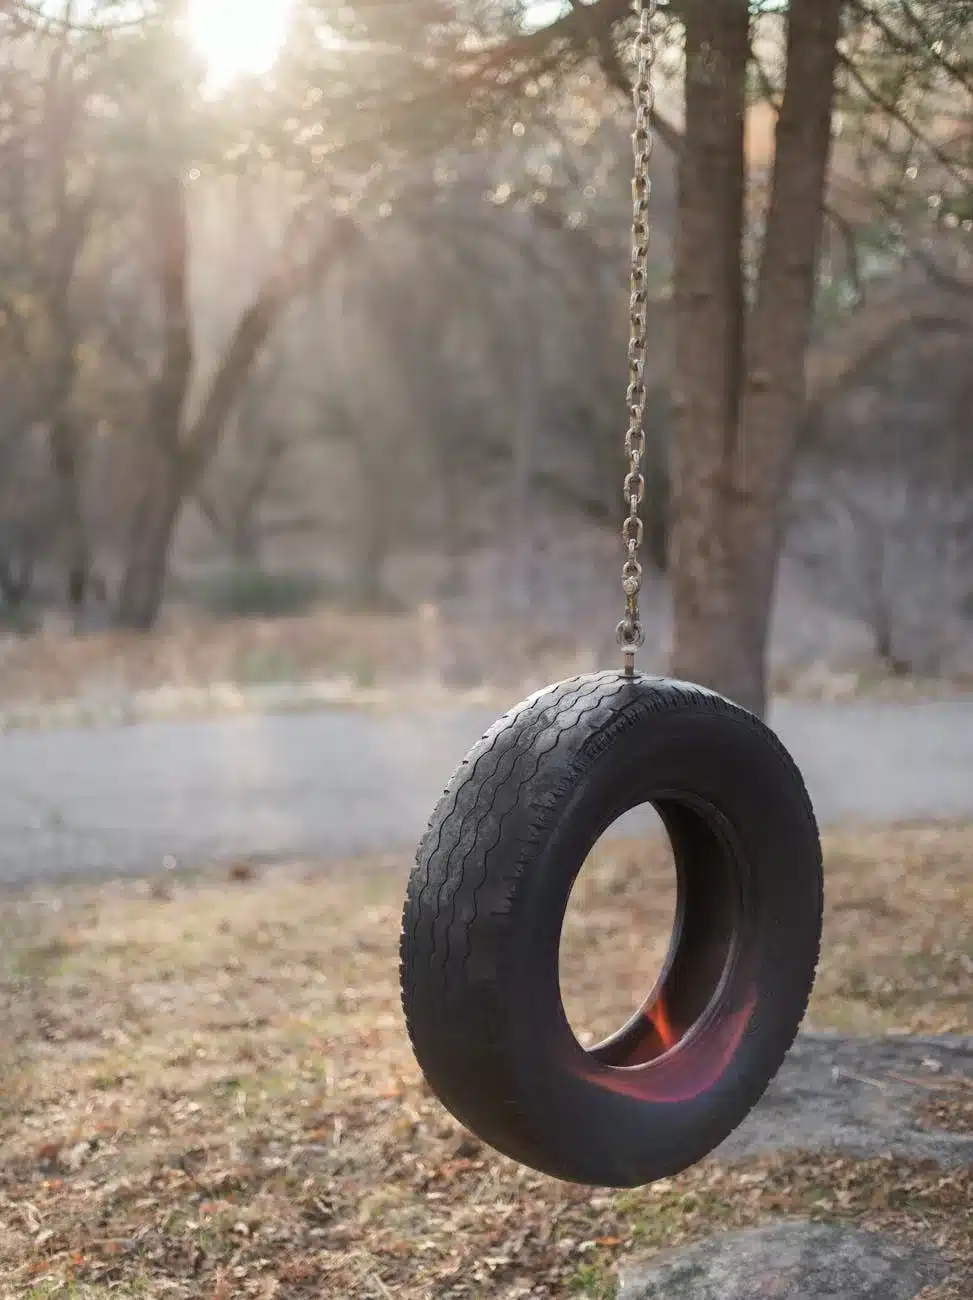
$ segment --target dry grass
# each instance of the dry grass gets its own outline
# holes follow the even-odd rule
[[[429,605],[405,614],[364,614],[327,608],[302,616],[228,620],[185,615],[148,635],[110,630],[76,637],[61,629],[28,638],[0,637],[0,712],[17,716],[65,702],[84,700],[97,712],[141,693],[204,691],[217,685],[255,688],[282,683],[333,682],[360,692],[376,687],[398,691],[419,687],[476,688],[488,691],[504,706],[550,681],[603,666],[607,660],[583,635],[556,634],[543,625],[484,617],[470,624],[446,619]],[[773,678],[775,693],[812,699],[863,696],[887,700],[950,697],[973,690],[970,678],[931,680],[889,677],[878,665],[863,663],[853,671],[832,671],[823,665],[778,670]],[[215,696],[208,701],[182,702],[182,708],[218,710],[226,704]],[[642,661],[643,671],[666,671],[665,655]],[[164,706],[178,711],[179,702],[168,697]]]
[[[726,1228],[791,1213],[858,1222],[939,1243],[968,1268],[973,1262],[973,1174],[884,1159],[866,1162],[795,1155],[728,1170],[711,1161],[669,1182],[624,1194],[561,1185],[499,1158],[458,1127],[425,1090],[404,1036],[396,983],[396,947],[405,862],[349,865],[339,876],[300,869],[176,884],[152,894],[129,883],[7,902],[3,919],[8,933],[0,1007],[7,1033],[0,1089],[0,1295],[95,1300],[110,1297],[438,1297],[613,1296],[618,1260]],[[930,827],[828,836],[828,911],[823,963],[808,1022],[815,1028],[973,1032],[970,977],[973,966],[973,827]],[[623,844],[601,851],[583,927],[590,959],[572,973],[575,1004],[597,1018],[616,1011],[606,990],[626,990],[631,953],[609,940],[616,923],[628,934],[650,925],[648,881],[665,880],[665,855]],[[939,1120],[968,1124],[970,1093],[943,1092]]]
[[[538,628],[484,621],[472,626],[444,622],[429,607],[403,615],[354,613],[331,609],[294,617],[218,620],[201,617],[186,618],[147,635],[108,630],[79,637],[56,631],[29,638],[0,640],[0,705],[16,706],[27,700],[47,703],[90,695],[122,694],[168,687],[206,687],[216,683],[258,685],[273,682],[344,678],[361,687],[399,685],[428,680],[449,682],[462,669],[464,686],[486,682],[516,691],[527,678],[540,684],[577,668],[579,648]]]

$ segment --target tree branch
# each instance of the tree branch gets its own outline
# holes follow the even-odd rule
[[[807,404],[805,416],[809,419],[889,347],[891,341],[905,330],[920,326],[953,329],[962,334],[973,328],[973,314],[961,299],[951,301],[949,296],[910,284],[889,286],[885,293],[872,298],[808,350],[806,369]]]
[[[918,17],[911,10],[906,0],[898,0],[899,6],[920,39],[921,45],[912,44],[906,37],[895,31],[885,18],[870,5],[860,0],[851,0],[851,6],[863,20],[873,23],[887,41],[898,53],[908,56],[925,56],[956,83],[973,95],[973,83],[963,68],[955,64],[936,48],[937,42],[931,38]]]
[[[306,211],[296,217],[283,241],[276,264],[262,284],[255,298],[239,319],[208,390],[199,415],[184,442],[190,476],[198,476],[214,454],[224,426],[253,363],[283,311],[299,290],[316,286],[341,255],[359,243],[361,237],[357,225],[348,218],[332,217],[326,231],[319,234],[307,259],[300,257],[302,238],[310,217]]]
[[[860,306],[864,298],[864,292],[861,279],[859,252],[854,228],[851,222],[832,206],[826,203],[824,209],[825,215],[838,232],[842,242],[849,276],[855,296],[856,304]]]
[[[161,368],[151,391],[149,416],[151,432],[166,455],[180,458],[183,452],[180,436],[182,416],[188,393],[194,358],[194,351],[187,293],[188,259],[188,225],[182,181],[177,175],[170,174],[157,179],[150,189],[151,224],[155,237],[156,273],[160,294],[163,322],[163,356]]]
[[[221,540],[225,538],[227,532],[227,528],[223,521],[219,511],[208,493],[203,486],[199,485],[194,491],[193,496],[202,516],[212,530]]]
[[[957,168],[955,161],[908,117],[897,104],[890,100],[868,82],[849,57],[839,50],[838,55],[838,62],[847,72],[871,104],[896,121],[941,164],[950,176],[965,188],[969,180]]]
[[[804,402],[807,354],[823,221],[822,202],[829,161],[836,47],[840,29],[841,0],[792,0],[788,17],[786,85],[777,124],[769,206],[754,304],[747,323],[745,391],[734,480],[742,499],[768,492],[773,498],[786,490],[793,445],[780,431],[799,417]]]
[[[611,35],[612,21],[598,23],[594,21],[598,5],[585,4],[582,0],[570,0],[571,8],[577,13],[581,30],[594,49],[596,59],[609,87],[616,90],[630,100],[633,93],[633,87]],[[662,142],[673,154],[677,154],[682,144],[682,132],[653,107],[650,117],[651,126]]]
[[[920,246],[912,243],[903,236],[903,240],[910,256],[922,269],[933,284],[947,292],[956,294],[973,301],[973,282],[946,270],[933,256]]]
[[[144,25],[147,15],[143,14],[129,18],[118,18],[109,22],[99,23],[77,19],[70,12],[70,5],[65,15],[52,14],[40,4],[29,3],[25,0],[0,0],[0,16],[6,16],[19,21],[22,29],[41,28],[53,28],[65,31],[101,35],[106,35]]]

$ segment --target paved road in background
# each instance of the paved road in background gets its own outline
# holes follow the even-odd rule
[[[148,873],[165,868],[167,858],[187,867],[232,857],[332,857],[413,849],[433,804],[458,761],[494,718],[487,710],[444,707],[392,714],[348,709],[137,725],[115,729],[14,732],[0,737],[0,882],[66,875]],[[973,700],[910,704],[778,704],[770,720],[804,771],[820,821],[904,819],[927,816],[973,816]]]

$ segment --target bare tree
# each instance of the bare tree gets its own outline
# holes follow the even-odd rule
[[[313,205],[295,214],[254,297],[235,324],[196,413],[189,413],[188,402],[194,375],[194,337],[187,292],[189,241],[184,182],[172,174],[157,177],[148,190],[148,215],[156,256],[155,273],[162,313],[162,357],[148,394],[147,437],[154,464],[134,510],[117,614],[121,625],[143,630],[154,624],[162,600],[169,554],[175,528],[185,502],[213,458],[251,369],[280,317],[298,293],[313,288],[357,239],[356,226],[349,220]]]
[[[0,72],[3,172],[1,218],[7,262],[3,276],[3,329],[19,369],[11,419],[21,430],[37,423],[47,426],[51,467],[58,497],[58,531],[63,541],[68,600],[77,610],[84,605],[91,561],[83,501],[84,431],[76,397],[84,330],[77,304],[80,265],[90,233],[101,174],[96,139],[99,124],[89,111],[101,87],[84,42],[78,42],[67,24],[24,24],[9,34]]]
[[[278,336],[252,369],[224,439],[223,454],[196,489],[195,500],[207,522],[226,546],[233,561],[240,563],[259,563],[264,533],[262,513],[296,438],[287,414],[288,394],[284,383],[286,356]]]
[[[893,671],[938,671],[946,666],[959,630],[959,618],[969,590],[973,545],[973,461],[970,456],[969,413],[973,392],[967,366],[973,316],[962,300],[937,288],[929,290],[929,299],[966,308],[954,319],[918,314],[885,337],[885,347],[848,378],[837,400],[818,412],[801,460],[789,549],[811,569],[816,585],[828,603],[860,617],[871,630],[873,653]]]
[[[958,617],[969,594],[969,578],[973,556],[973,488],[925,481],[917,475],[862,473],[836,468],[806,487],[799,500],[800,509],[814,514],[821,549],[801,552],[832,605],[860,617],[870,630],[874,657],[895,675],[941,672],[956,642]]]

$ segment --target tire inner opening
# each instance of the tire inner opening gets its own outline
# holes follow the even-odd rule
[[[613,1066],[638,1066],[660,1057],[686,1039],[716,1001],[738,941],[742,917],[741,884],[736,861],[712,818],[687,802],[673,798],[659,798],[630,810],[611,824],[588,855],[574,883],[561,932],[558,976],[565,1015],[578,1042],[601,1063]]]

